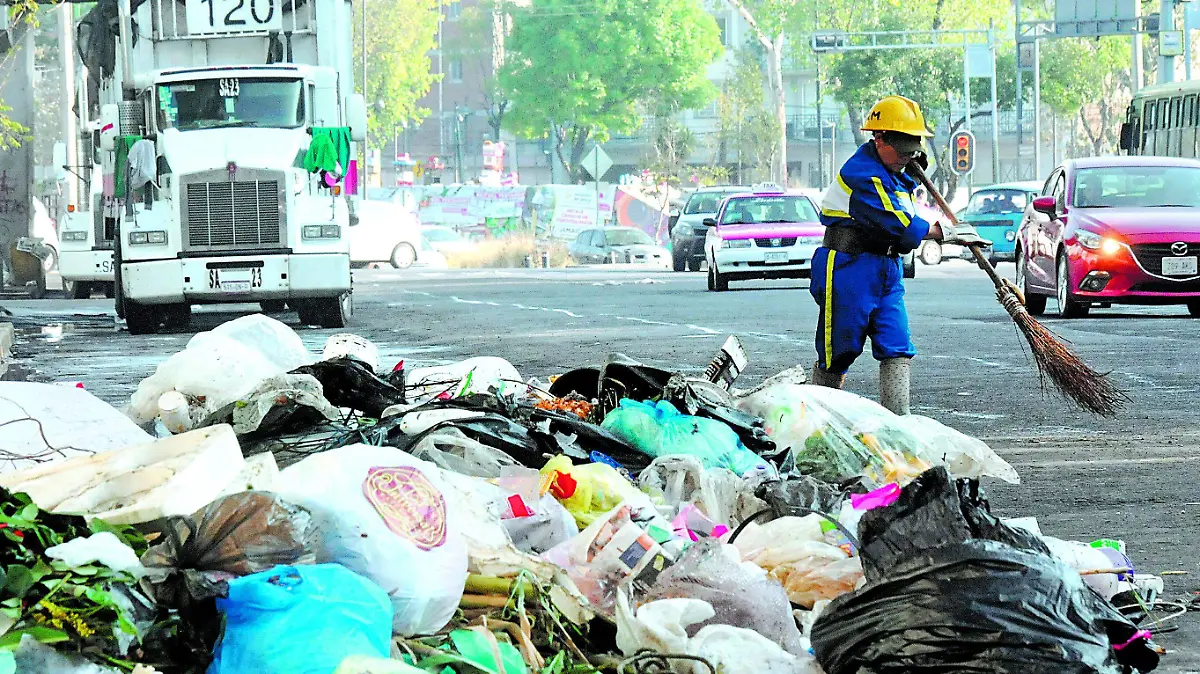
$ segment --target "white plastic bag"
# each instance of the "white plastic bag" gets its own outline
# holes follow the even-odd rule
[[[415,401],[445,393],[455,398],[477,393],[486,393],[490,389],[502,396],[527,391],[528,387],[523,384],[519,373],[507,360],[497,357],[484,356],[471,358],[448,365],[413,369],[406,373],[406,385],[409,398]]]
[[[187,416],[193,429],[213,412],[237,401],[267,378],[290,371],[312,360],[299,338],[290,328],[276,320],[259,313],[230,321],[213,330],[195,335],[184,350],[174,354],[158,366],[155,373],[141,382],[132,397],[130,414],[137,423],[151,422],[159,413],[158,401],[167,391],[177,391],[189,398],[190,410]]]
[[[456,428],[444,428],[424,436],[409,450],[412,455],[420,459],[432,462],[440,468],[465,475],[491,479],[500,477],[502,469],[506,466],[521,466],[519,462],[501,450],[484,445],[468,437]]]
[[[966,435],[931,418],[919,415],[908,415],[896,417],[896,423],[920,441],[917,450],[919,456],[936,465],[944,465],[953,477],[977,479],[985,475],[1003,480],[1012,484],[1020,484],[1020,478],[1015,469],[982,441]]]
[[[134,551],[114,534],[107,531],[73,539],[65,543],[46,549],[46,556],[63,562],[69,567],[73,569],[97,563],[119,572],[126,572],[136,576],[141,576],[145,570]]]
[[[854,590],[863,577],[860,558],[848,556],[841,548],[825,542],[820,518],[814,514],[803,517],[783,517],[761,525],[753,522],[745,528],[733,543],[741,552],[744,559],[767,571],[768,575],[783,584],[791,602],[810,609],[817,601],[832,599]]]
[[[319,562],[336,562],[376,582],[390,595],[395,608],[394,629],[400,635],[430,634],[442,628],[453,617],[463,593],[468,565],[468,554],[456,499],[448,496],[439,469],[396,448],[358,445],[336,449],[308,457],[281,472],[276,489],[281,496],[309,510],[320,533]]]
[[[692,503],[713,521],[735,527],[748,516],[765,508],[765,504],[754,496],[755,481],[741,478],[728,469],[720,468],[704,468],[698,459],[690,456],[672,455],[657,458],[639,474],[637,486],[653,498],[662,500],[668,507],[663,516],[673,520],[682,507]]]

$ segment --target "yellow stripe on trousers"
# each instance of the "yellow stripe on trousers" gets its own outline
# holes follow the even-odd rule
[[[825,364],[826,371],[830,370],[832,364],[833,354],[832,340],[833,324],[833,274],[836,254],[835,250],[829,250],[827,262],[825,285],[824,330]]]

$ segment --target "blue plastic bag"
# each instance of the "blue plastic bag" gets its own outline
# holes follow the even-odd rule
[[[225,616],[224,632],[215,649],[215,657],[206,674],[332,674],[347,656],[357,655],[389,658],[392,632],[393,608],[388,595],[373,582],[337,564],[322,564],[313,566],[277,566],[272,569],[229,581],[229,596],[217,601],[217,607]]]
[[[726,468],[740,476],[756,469],[771,471],[770,464],[743,445],[737,435],[728,425],[716,420],[682,414],[671,403],[664,401],[653,403],[622,399],[618,407],[603,418],[602,427],[626,440],[640,451],[654,458],[670,455],[686,455],[696,457],[705,468]]]

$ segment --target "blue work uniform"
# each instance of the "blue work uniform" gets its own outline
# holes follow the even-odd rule
[[[835,374],[844,374],[863,351],[867,337],[871,337],[873,357],[879,360],[913,357],[916,352],[910,335],[904,297],[902,265],[898,256],[868,252],[844,253],[822,246],[814,253],[810,290],[820,309],[815,341],[820,368]],[[850,227],[881,248],[891,247],[897,254],[917,249],[932,225],[916,215],[912,194],[917,185],[910,175],[893,173],[882,163],[872,140],[864,144],[847,160],[822,198],[820,219],[826,227]]]

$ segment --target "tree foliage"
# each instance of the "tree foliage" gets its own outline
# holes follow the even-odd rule
[[[363,31],[360,18],[354,21],[354,44],[353,61],[357,70],[354,78],[359,92],[363,93],[370,111],[369,115],[368,144],[377,147],[391,139],[395,128],[405,122],[416,122],[429,115],[431,111],[416,105],[440,76],[432,72],[430,54],[436,47],[436,36],[439,23],[442,19],[438,0],[363,0],[368,16],[366,31],[367,82],[361,82]]]
[[[660,115],[703,106],[716,94],[704,73],[721,52],[718,27],[696,0],[534,0],[526,7],[513,8],[505,63],[499,78],[499,89],[513,105],[503,120],[506,127],[524,138],[550,137],[560,160],[575,180],[581,177],[580,161],[590,138],[603,142],[613,133],[631,133],[642,124],[643,114]]]
[[[748,49],[739,50],[731,76],[725,81],[717,103],[717,164],[727,165],[731,154],[737,155],[742,171],[735,179],[740,182],[774,179],[771,173],[778,145],[779,130],[775,115],[765,107],[766,97],[764,90],[764,69],[754,52]]]

